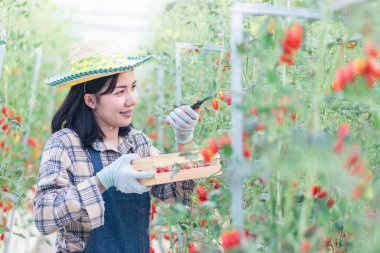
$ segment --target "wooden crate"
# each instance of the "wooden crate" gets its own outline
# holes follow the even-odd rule
[[[214,175],[221,175],[220,155],[218,153],[213,157],[209,163],[205,164],[200,151],[192,151],[190,152],[185,152],[165,154],[137,159],[132,161],[131,165],[133,169],[141,171],[151,171],[155,173],[154,177],[150,179],[144,179],[140,180],[141,184],[149,186],[193,179],[205,178]],[[167,171],[167,169],[171,169],[171,171]]]

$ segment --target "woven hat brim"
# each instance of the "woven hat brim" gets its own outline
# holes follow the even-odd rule
[[[97,69],[78,73],[74,74],[70,72],[65,73],[45,80],[45,84],[46,84],[52,87],[70,87],[82,83],[103,77],[112,75],[130,70],[132,70],[136,67],[144,63],[149,60],[151,60],[154,56],[152,55],[142,57],[128,57],[128,59],[136,61],[131,64],[126,64],[122,66],[112,67],[104,69]]]

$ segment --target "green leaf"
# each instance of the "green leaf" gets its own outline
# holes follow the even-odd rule
[[[4,178],[0,177],[0,187],[5,187],[6,183],[6,180]]]
[[[223,149],[223,153],[228,157],[229,157],[231,156],[233,151],[231,146],[229,145],[224,145],[222,151]]]
[[[169,11],[175,6],[176,2],[172,2],[167,4],[166,3],[165,10],[168,11]]]
[[[33,186],[36,182],[36,178],[32,177],[28,177],[26,180],[26,181],[29,186]]]
[[[271,68],[273,69],[269,70],[267,74],[269,82],[272,83],[277,83],[278,81],[278,77],[277,73],[276,68]]]
[[[26,238],[26,236],[24,236],[24,235],[19,233],[13,232],[13,234],[18,236],[22,238]]]
[[[0,40],[0,45],[5,45],[6,43],[6,41],[2,40]]]
[[[2,234],[6,232],[10,232],[9,231],[8,227],[0,227],[0,234]]]

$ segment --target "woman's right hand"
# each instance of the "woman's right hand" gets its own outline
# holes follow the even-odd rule
[[[119,190],[124,193],[137,193],[141,194],[150,190],[150,187],[145,186],[140,183],[137,179],[148,179],[154,176],[154,172],[141,171],[137,171],[132,168],[131,164],[131,160],[139,158],[138,154],[132,153],[123,155],[97,173],[96,175],[105,190],[113,186],[114,186]]]

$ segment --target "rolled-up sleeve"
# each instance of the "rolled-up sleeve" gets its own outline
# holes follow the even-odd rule
[[[71,223],[87,216],[90,221],[92,229],[101,226],[104,222],[104,203],[101,194],[94,177],[90,177],[75,185],[70,181],[68,169],[72,166],[72,161],[69,156],[65,146],[59,138],[50,138],[43,153],[37,181],[37,191],[33,200],[34,208],[34,219],[36,227],[41,233],[46,234],[53,233]]]

